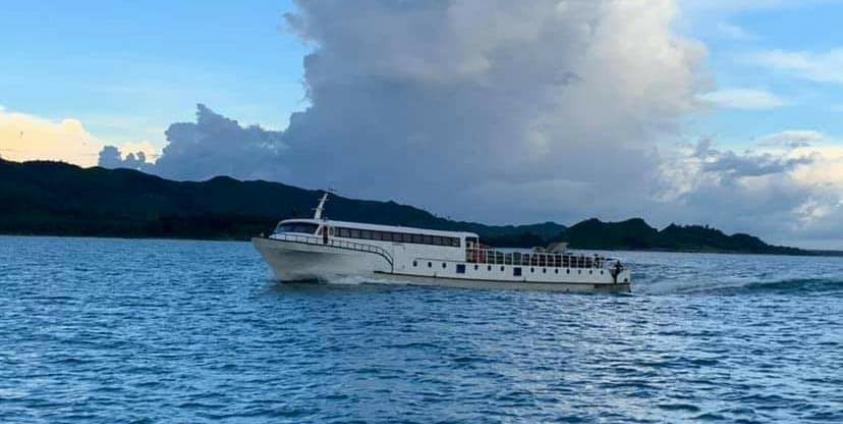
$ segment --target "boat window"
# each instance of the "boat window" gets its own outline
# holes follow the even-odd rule
[[[522,274],[522,268],[520,267],[514,267],[513,270],[513,275],[516,276],[521,276]]]
[[[417,261],[413,261],[413,267],[417,267],[418,264]]]
[[[432,262],[428,262],[428,266],[429,268],[432,267]]]
[[[426,244],[433,244],[433,237],[429,235],[424,235],[423,238],[423,243]]]
[[[356,229],[351,229],[350,234],[351,234],[350,237],[358,239],[361,238],[361,234],[360,230]]]
[[[418,234],[413,234],[411,237],[411,242],[421,244],[422,242],[422,236]]]
[[[466,270],[466,268],[465,264],[457,264],[456,267],[456,272],[459,274],[465,274]]]
[[[317,224],[303,223],[287,223],[285,224],[279,224],[276,230],[276,233],[295,233],[314,234],[319,227]]]
[[[447,267],[446,262],[445,264],[443,261],[442,266],[443,269]]]

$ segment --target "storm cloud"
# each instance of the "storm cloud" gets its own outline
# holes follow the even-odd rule
[[[129,152],[124,159],[119,150],[113,146],[107,146],[100,152],[99,166],[111,168],[119,167],[137,169],[177,180],[205,180],[222,174],[242,179],[257,179],[280,180],[287,176],[281,155],[285,148],[281,132],[267,130],[255,125],[244,127],[234,120],[225,117],[213,111],[200,103],[197,107],[195,123],[177,123],[170,125],[165,134],[168,142],[157,162],[149,163],[143,152]]]
[[[306,181],[367,197],[395,197],[432,206],[439,211],[496,220],[548,217],[548,213],[574,215],[588,208],[609,212],[632,187],[646,187],[651,175],[641,169],[654,169],[653,142],[674,132],[679,117],[695,108],[694,99],[700,80],[697,68],[705,56],[702,46],[674,35],[670,27],[676,11],[672,1],[620,2],[607,0],[583,1],[448,1],[414,2],[366,0],[357,2],[335,1],[298,1],[299,12],[286,17],[292,29],[316,48],[305,60],[305,78],[312,107],[293,116],[285,136],[292,173]],[[602,192],[614,193],[615,199],[595,195]],[[529,197],[538,208],[519,201]]]
[[[285,16],[290,29],[314,49],[303,61],[309,108],[291,116],[289,128],[282,133],[242,127],[200,105],[197,123],[175,124],[167,132],[168,146],[150,171],[176,179],[202,179],[221,174],[244,178],[268,178],[311,187],[332,187],[347,195],[374,198],[390,198],[423,205],[444,214],[495,221],[580,217],[583,213],[617,215],[636,213],[628,207],[651,187],[659,161],[655,148],[658,140],[675,135],[679,118],[696,108],[695,99],[702,81],[698,69],[706,56],[703,46],[675,34],[670,28],[677,11],[673,0],[656,0],[647,2],[530,0],[512,2],[507,0],[406,2],[394,0],[324,1],[297,1],[297,12]]]

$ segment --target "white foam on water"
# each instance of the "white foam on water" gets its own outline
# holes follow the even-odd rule
[[[345,275],[328,275],[322,277],[321,281],[328,284],[343,285],[359,285],[364,284],[369,282],[367,279],[361,276]]]

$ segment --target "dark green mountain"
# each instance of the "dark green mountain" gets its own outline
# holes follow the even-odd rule
[[[126,169],[81,168],[63,163],[47,162],[20,163],[0,161],[0,233],[135,237],[158,237],[220,239],[246,239],[262,232],[269,232],[281,218],[309,217],[321,193],[282,184],[259,181],[242,182],[226,177],[219,177],[203,182],[177,182]],[[435,216],[421,209],[390,202],[365,201],[332,196],[328,210],[329,216],[333,219],[449,230],[476,231],[486,242],[498,245],[526,246],[543,245],[560,236],[566,227],[553,223],[517,226],[490,226],[476,223],[458,222]]]
[[[650,226],[640,217],[617,223],[605,223],[595,219],[584,221],[571,227],[563,234],[562,239],[568,242],[573,247],[584,249],[625,250],[650,250],[704,252],[757,253],[774,254],[803,255],[811,253],[795,248],[769,245],[756,237],[744,234],[727,235],[716,229],[698,225],[682,226],[672,224],[660,231]]]
[[[320,192],[264,181],[238,181],[224,176],[201,182],[175,182],[128,169],[81,168],[71,165],[52,162],[15,163],[0,160],[0,234],[17,234],[220,239],[244,240],[256,234],[269,232],[280,219],[310,216]],[[728,236],[717,230],[699,226],[670,226],[660,231],[651,227],[642,218],[616,223],[605,223],[595,219],[586,220],[569,228],[555,223],[513,226],[496,226],[448,220],[420,209],[392,202],[366,201],[333,196],[328,211],[332,219],[448,230],[476,231],[485,243],[495,246],[522,247],[542,246],[554,241],[567,241],[574,248],[760,253],[808,254],[803,250],[768,245],[757,238],[743,234]]]

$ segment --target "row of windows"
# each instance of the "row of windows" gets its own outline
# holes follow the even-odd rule
[[[463,275],[466,271],[466,264],[456,264],[456,272]],[[512,267],[513,276],[522,276],[522,267]],[[555,268],[551,270],[556,274],[560,273],[560,268]],[[433,262],[427,262],[427,268],[433,268]],[[491,272],[493,267],[491,265],[487,265],[486,270]],[[442,261],[441,266],[445,270],[447,267],[447,263],[443,262]],[[541,268],[541,272],[546,274],[549,270],[546,268]],[[531,266],[530,273],[536,273],[536,268]],[[418,267],[418,261],[413,261],[413,267]],[[506,267],[501,265],[500,270],[501,272],[505,271]],[[474,270],[479,270],[479,265],[474,264]],[[571,269],[565,269],[567,274],[571,274]],[[582,274],[583,270],[578,268],[577,273]],[[599,274],[604,275],[604,270],[599,270]],[[594,270],[589,270],[587,274],[593,274]]]
[[[467,262],[474,263],[486,264],[536,266],[541,267],[582,268],[599,268],[606,264],[606,258],[597,257],[565,255],[560,254],[554,255],[550,254],[523,254],[518,252],[510,253],[480,249],[473,249],[469,248],[467,251]]]
[[[334,235],[345,238],[398,242],[402,243],[421,244],[442,246],[461,247],[460,238],[454,237],[438,236],[392,232],[336,227],[334,230]]]

